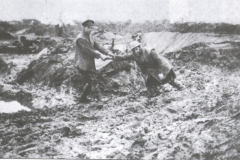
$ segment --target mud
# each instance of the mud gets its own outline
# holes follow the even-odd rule
[[[7,63],[0,58],[0,73],[3,73],[7,71],[8,67]]]
[[[29,107],[32,107],[32,94],[27,91],[26,91],[23,89],[18,88],[17,86],[4,84],[0,84],[0,100],[7,102],[16,101],[18,101],[21,105]]]
[[[240,70],[237,64],[233,69],[229,66],[234,61],[238,62],[238,48],[233,44],[215,44],[206,42],[189,45],[179,50],[165,54],[172,62],[177,75],[177,81],[181,82],[184,87],[181,91],[176,90],[167,84],[159,88],[161,94],[148,100],[143,81],[137,67],[132,63],[115,64],[111,62],[101,70],[99,79],[104,97],[101,103],[96,101],[86,104],[77,104],[74,99],[79,93],[73,84],[80,85],[81,75],[73,81],[67,79],[75,74],[74,68],[71,64],[71,58],[66,62],[66,57],[59,55],[53,55],[28,63],[31,65],[13,65],[10,71],[15,74],[15,80],[21,79],[20,84],[6,78],[8,73],[3,76],[4,81],[2,85],[5,90],[1,97],[7,93],[6,88],[14,87],[17,93],[22,90],[26,95],[23,97],[33,97],[28,100],[33,104],[30,112],[23,111],[11,114],[1,113],[0,118],[0,158],[63,158],[96,159],[174,159],[178,160],[187,159],[195,160],[200,159],[239,159],[239,122],[240,112],[239,107],[240,101],[239,97],[240,91],[239,79]],[[21,57],[4,58],[8,63],[15,61]],[[30,76],[23,76],[30,72]],[[56,75],[56,79],[52,79],[53,75]],[[225,64],[223,56],[227,59]]]

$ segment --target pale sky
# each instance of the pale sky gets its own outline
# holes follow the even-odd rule
[[[76,20],[83,21],[87,19],[92,19],[98,21],[126,21],[130,19],[134,22],[143,22],[147,20],[151,21],[156,20],[168,19],[172,22],[180,21],[181,22],[225,22],[229,23],[240,24],[240,0],[0,0],[0,20],[17,20],[35,18],[45,23],[58,23],[60,18],[67,23]]]

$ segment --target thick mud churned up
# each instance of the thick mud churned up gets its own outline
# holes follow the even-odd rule
[[[15,113],[0,113],[0,158],[63,158],[96,159],[139,159],[178,160],[187,159],[196,160],[239,159],[240,144],[239,140],[240,98],[240,69],[238,64],[240,52],[236,43],[229,43],[228,45],[198,42],[184,47],[176,51],[165,53],[166,57],[172,62],[177,75],[177,79],[185,88],[179,92],[167,84],[159,88],[161,94],[152,98],[147,98],[144,84],[137,67],[132,62],[118,63],[111,62],[99,71],[100,84],[104,99],[101,103],[94,101],[87,104],[77,104],[74,99],[82,90],[81,79],[70,60],[66,61],[64,55],[47,56],[29,63],[25,62],[18,66],[18,59],[24,59],[23,55],[19,56],[7,55],[2,60],[11,65],[1,76],[3,81],[0,85],[0,98],[4,101],[18,101],[21,105],[29,107],[32,111],[22,111]],[[31,73],[28,77],[24,79],[24,75]],[[17,81],[21,79],[21,84]]]

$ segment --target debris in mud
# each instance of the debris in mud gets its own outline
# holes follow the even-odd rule
[[[49,52],[49,54],[54,54],[67,53],[71,50],[73,50],[73,39],[67,38],[59,38],[41,37],[31,38],[24,36],[20,36],[19,40],[16,40],[12,42],[7,42],[7,40],[4,44],[3,41],[0,45],[0,53],[8,54],[6,53],[13,54],[36,54],[43,50],[44,48],[48,48]]]
[[[69,136],[70,128],[69,127],[66,127],[62,128],[62,136],[64,137],[68,137]]]
[[[32,106],[32,97],[31,93],[26,92],[22,90],[13,89],[14,86],[8,85],[4,86],[0,85],[0,99],[7,102],[12,101],[18,101],[21,105],[26,106],[31,108]]]
[[[1,57],[0,60],[0,72],[1,74],[7,71],[8,67],[8,64],[6,62],[5,63]]]
[[[8,40],[15,39],[15,37],[10,33],[6,31],[1,27],[0,28],[0,39],[3,40]]]

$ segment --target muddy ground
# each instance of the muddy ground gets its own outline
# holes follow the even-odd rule
[[[204,160],[213,159],[238,159],[240,150],[239,133],[239,125],[240,113],[239,109],[240,101],[239,95],[240,89],[240,70],[238,65],[231,67],[231,58],[227,57],[228,61],[219,58],[220,53],[207,59],[204,55],[197,53],[201,49],[207,51],[208,46],[190,46],[184,50],[167,54],[174,66],[177,76],[176,80],[183,84],[184,89],[180,91],[176,90],[167,84],[159,88],[161,95],[148,99],[144,90],[121,92],[104,92],[104,101],[100,103],[95,101],[88,104],[76,104],[74,96],[78,96],[77,91],[67,89],[63,87],[53,87],[36,83],[31,80],[20,85],[14,81],[22,70],[28,68],[29,63],[34,59],[34,55],[1,55],[3,60],[12,66],[1,77],[1,100],[9,101],[16,100],[32,109],[30,112],[24,111],[11,114],[1,113],[0,118],[0,158],[57,158],[102,159],[154,159],[165,160],[200,159]],[[194,53],[198,57],[187,58],[186,53]],[[121,71],[117,74],[130,74],[129,71]],[[237,53],[233,59],[237,62]],[[136,71],[133,67],[131,70]]]

